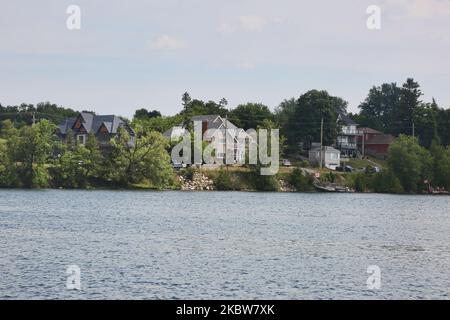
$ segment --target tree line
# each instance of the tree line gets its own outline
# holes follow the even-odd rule
[[[324,143],[329,145],[333,144],[339,131],[339,125],[335,122],[339,113],[347,113],[348,103],[343,98],[334,96],[323,90],[311,90],[296,98],[286,99],[272,110],[262,103],[256,102],[241,104],[233,108],[229,108],[228,101],[224,98],[217,102],[194,99],[186,92],[182,95],[180,112],[173,116],[164,116],[155,108],[141,108],[136,111],[133,118],[129,122],[142,124],[154,131],[162,133],[169,129],[173,126],[188,122],[191,117],[196,115],[215,114],[225,117],[236,125],[245,129],[255,128],[269,122],[271,127],[280,128],[281,132],[287,139],[288,150],[295,152],[299,142],[320,141],[320,121],[324,119]],[[358,107],[359,112],[347,114],[362,127],[369,127],[387,134],[392,134],[396,136],[403,134],[416,136],[423,147],[430,148],[433,141],[446,146],[450,145],[450,109],[439,106],[435,99],[430,102],[421,101],[422,93],[419,83],[409,77],[401,87],[395,83],[384,83],[378,86],[373,86],[365,99]],[[0,106],[0,121],[8,119],[12,121],[16,127],[33,124],[33,119],[47,119],[55,125],[68,117],[74,117],[78,114],[74,109],[61,107],[49,102],[33,105],[24,103],[18,106]]]
[[[270,107],[258,102],[253,102],[242,104],[230,109],[226,99],[222,99],[218,102],[192,99],[187,92],[182,95],[182,110],[174,116],[162,116],[155,111],[140,109],[134,116],[133,121],[142,123],[162,133],[173,126],[188,121],[194,115],[217,114],[224,117],[243,129],[256,128],[270,122],[270,127],[279,128],[287,143],[287,151],[294,153],[298,151],[298,143],[318,142],[320,138],[320,126],[322,118],[324,122],[324,143],[331,146],[335,141],[340,129],[337,119],[339,113],[347,114],[348,104],[342,97],[334,96],[323,90],[310,90],[299,97],[287,99],[283,101],[271,111]],[[444,146],[450,145],[450,109],[439,106],[434,98],[430,103],[421,101],[422,92],[418,83],[413,79],[409,77],[401,87],[394,83],[387,83],[371,88],[366,98],[358,107],[358,113],[348,113],[348,116],[362,127],[369,127],[384,133],[396,136],[403,134],[416,136],[423,147],[430,148],[433,141]]]
[[[172,186],[174,182],[174,173],[170,164],[169,143],[161,133],[147,130],[139,126],[135,126],[136,136],[134,146],[130,147],[129,143],[130,139],[128,132],[120,129],[117,137],[111,140],[111,144],[105,151],[100,148],[93,133],[89,134],[87,141],[84,145],[77,143],[69,133],[66,141],[59,140],[55,135],[56,125],[48,120],[44,119],[32,126],[23,126],[17,129],[11,120],[3,120],[0,132],[0,187],[52,188],[78,188],[101,187],[113,188],[120,187],[128,188],[144,183],[146,187],[159,188],[167,188]]]
[[[450,148],[446,148],[434,141],[429,149],[419,145],[419,138],[401,134],[390,147],[387,160],[387,168],[380,173],[376,173],[370,170],[366,170],[366,172],[353,175],[353,180],[348,184],[356,190],[360,192],[369,191],[384,193],[427,193],[438,188],[443,188],[450,191]]]
[[[324,122],[323,140],[326,145],[333,144],[340,129],[337,121],[338,113],[347,113],[348,104],[343,98],[334,96],[323,90],[311,90],[296,98],[286,99],[273,109],[259,102],[242,104],[230,109],[225,98],[217,102],[194,99],[186,92],[181,96],[181,111],[173,116],[164,116],[154,108],[139,108],[131,120],[125,119],[137,133],[136,145],[132,149],[126,144],[127,132],[121,132],[117,139],[113,139],[107,152],[100,150],[94,136],[90,135],[85,145],[80,145],[70,139],[64,142],[58,140],[54,134],[57,124],[68,117],[75,117],[78,113],[74,109],[61,107],[51,103],[25,104],[18,106],[0,106],[0,186],[45,187],[67,187],[80,188],[92,186],[128,186],[143,183],[159,188],[173,185],[173,173],[169,158],[170,144],[161,134],[173,126],[188,122],[194,115],[218,114],[242,128],[280,128],[282,139],[283,151],[289,154],[296,154],[299,150],[299,142],[308,143],[320,140],[320,123]],[[448,148],[450,141],[450,110],[439,106],[434,99],[430,102],[421,101],[422,94],[419,84],[413,79],[407,79],[401,87],[392,82],[371,88],[365,100],[359,105],[357,114],[347,114],[361,126],[365,126],[400,137],[401,147],[395,144],[391,147],[390,159],[401,159],[397,162],[390,160],[391,173],[396,176],[405,192],[417,192],[420,188],[420,181],[429,180],[438,185],[449,187],[444,177],[449,165]],[[414,172],[401,173],[414,167]],[[408,140],[407,136],[414,136],[413,140]],[[409,177],[414,183],[406,182]],[[403,152],[396,153],[397,148]]]

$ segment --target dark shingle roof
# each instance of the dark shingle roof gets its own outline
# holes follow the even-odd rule
[[[358,124],[349,117],[343,113],[340,113],[338,116],[338,120],[342,121],[343,122],[347,125],[356,125]]]
[[[80,114],[83,120],[83,125],[87,132],[97,133],[100,127],[104,124],[110,134],[117,134],[119,127],[124,126],[125,122],[117,116],[113,115],[96,115],[89,113],[84,112]],[[68,130],[72,128],[74,124],[78,117],[76,118],[69,118],[59,125],[57,126],[62,134],[66,134]]]
[[[199,115],[191,117],[191,122],[198,121],[206,121],[208,125],[208,129],[217,129],[226,124],[228,130],[229,129],[237,129],[237,127],[232,123],[224,118],[223,118],[218,115]]]

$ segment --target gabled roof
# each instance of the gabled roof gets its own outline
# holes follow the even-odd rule
[[[226,133],[236,140],[239,138],[239,134],[243,134],[244,138],[248,136],[243,129],[239,128],[231,122],[223,118],[219,115],[201,115],[199,116],[193,116],[191,119],[192,122],[197,121],[207,122],[207,126],[208,130],[205,133],[205,138],[208,139],[213,138],[211,137],[216,136],[220,133],[224,136],[224,133]]]
[[[341,121],[347,125],[356,125],[358,124],[349,117],[343,113],[339,113],[338,118],[338,119],[336,120]]]
[[[104,124],[110,134],[117,134],[119,128],[123,126],[127,126],[131,134],[135,134],[134,133],[131,128],[129,128],[123,120],[118,117],[114,115],[95,115],[91,113],[86,112],[82,112],[78,117],[74,118],[69,118],[59,125],[58,126],[61,134],[65,134],[71,129],[72,129],[77,119],[81,118],[82,125],[88,133],[97,133],[99,129]]]
[[[175,126],[171,128],[163,133],[163,134],[166,138],[171,139],[172,137],[179,138],[185,135],[187,131],[186,129],[181,126]]]
[[[235,129],[237,128],[234,124],[227,120],[222,118],[220,115],[199,115],[191,117],[191,122],[198,121],[206,121],[208,125],[208,129],[218,129],[222,127],[229,129]]]
[[[372,134],[383,134],[383,133],[374,129],[367,127],[362,127],[358,129],[360,132]]]
[[[226,129],[228,134],[235,138],[240,134],[243,134],[244,138],[248,136],[243,129],[239,128],[231,122],[223,118],[219,115],[197,115],[190,118],[191,122],[203,122],[207,121],[207,130],[205,134],[205,138],[209,139]],[[166,137],[170,139],[173,137],[180,137],[186,133],[186,130],[182,122],[180,125],[172,127],[163,134]]]
[[[340,151],[330,146],[322,146],[323,150],[327,153],[328,152],[340,153]],[[317,147],[315,147],[310,150],[310,152],[320,152],[321,147],[319,146]]]

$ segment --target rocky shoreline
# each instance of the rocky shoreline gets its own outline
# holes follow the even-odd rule
[[[181,190],[186,191],[211,191],[215,190],[214,183],[214,181],[202,173],[198,172],[194,172],[196,173],[193,173],[192,179],[185,178],[184,176],[180,175],[179,178],[181,185]]]

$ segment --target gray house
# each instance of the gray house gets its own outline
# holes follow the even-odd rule
[[[309,162],[312,164],[320,165],[320,160],[322,159],[322,165],[327,168],[332,170],[336,170],[336,168],[340,166],[340,151],[332,147],[328,146],[322,146],[322,158],[321,156],[321,146],[317,147],[313,147],[309,152]]]
[[[94,115],[93,113],[83,112],[76,117],[66,119],[65,121],[58,125],[57,134],[62,140],[66,139],[68,134],[71,134],[77,143],[81,144],[85,144],[90,133],[94,134],[98,142],[100,147],[108,147],[110,140],[118,134],[120,128],[126,129],[130,136],[130,145],[134,145],[135,133],[131,127],[121,119],[114,115]]]
[[[245,139],[250,139],[250,136],[241,128],[239,128],[231,122],[219,115],[199,115],[191,117],[190,121],[193,122],[201,123],[201,125],[203,140],[211,144],[214,148],[216,154],[215,159],[223,161],[226,159],[227,154],[229,154],[235,163],[244,162],[246,148]],[[171,128],[164,133],[164,136],[170,140],[180,138],[188,132],[184,124],[180,124]],[[227,137],[230,138],[231,144],[227,146]]]

